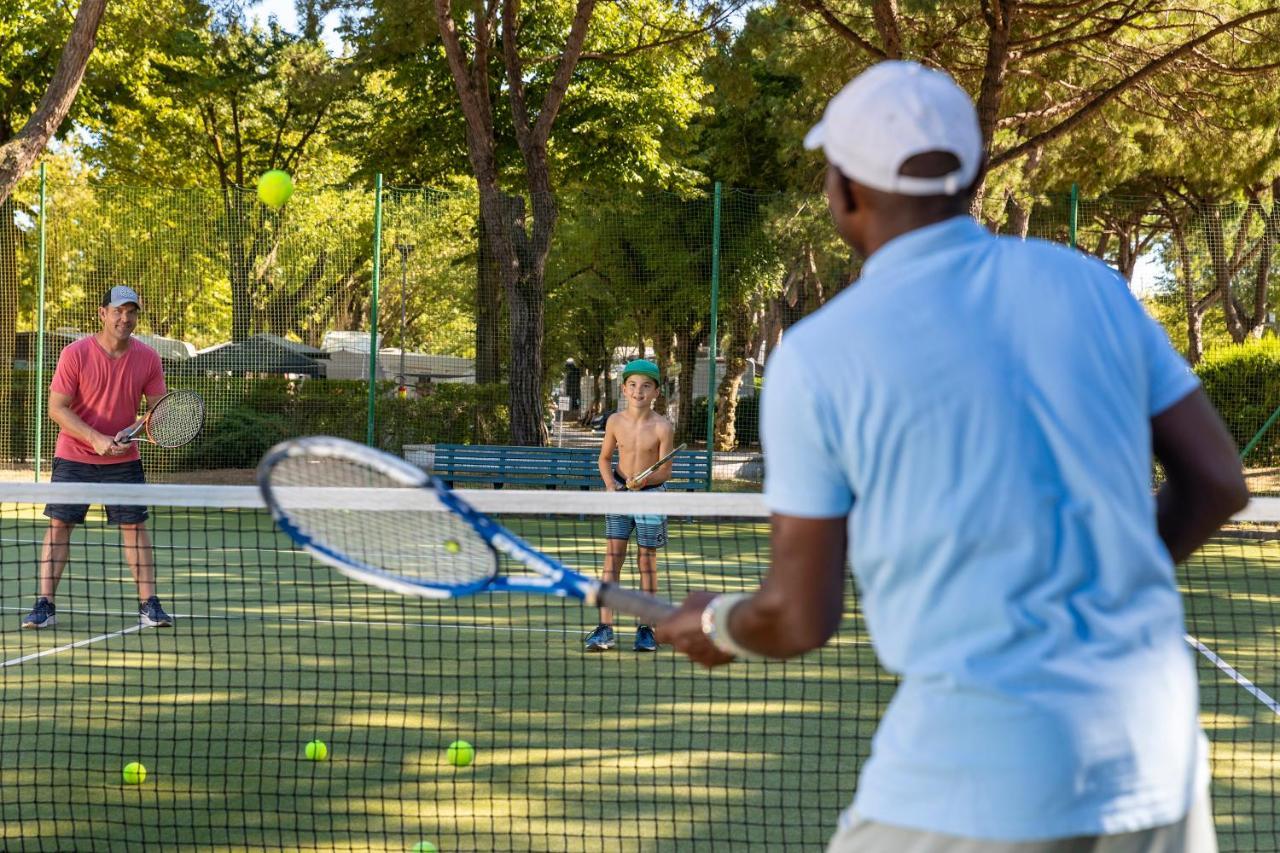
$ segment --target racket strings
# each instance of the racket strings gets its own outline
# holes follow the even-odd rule
[[[368,466],[342,459],[294,457],[279,461],[271,473],[271,486],[277,502],[304,534],[363,564],[408,578],[445,586],[464,586],[489,578],[498,570],[495,554],[470,525],[444,508],[430,488],[404,484]]]
[[[146,429],[148,437],[158,445],[171,448],[183,445],[194,439],[200,433],[204,416],[204,406],[202,398],[194,392],[169,394],[159,401],[147,420]]]

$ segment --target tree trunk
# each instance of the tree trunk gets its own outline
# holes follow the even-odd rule
[[[1228,255],[1221,209],[1215,202],[1199,200],[1196,206],[1196,212],[1210,256],[1215,289],[1223,303],[1224,314],[1227,330],[1234,342],[1239,343],[1245,339],[1244,330],[1231,296],[1230,288],[1233,275],[1232,265]]]
[[[253,258],[251,249],[245,246],[244,239],[251,226],[245,203],[234,187],[223,186],[224,213],[226,218],[228,261],[228,275],[232,298],[232,342],[245,341],[251,334],[253,305],[251,295]]]
[[[493,180],[478,181],[483,215],[487,218],[502,278],[510,322],[510,374],[508,382],[512,443],[518,446],[545,446],[548,438],[542,389],[543,380],[544,274],[547,251],[538,249],[549,246],[549,233],[554,227],[555,217],[554,200],[547,211],[547,198],[536,199],[532,241],[525,229],[523,199],[506,195],[497,188],[496,173]]]
[[[509,380],[512,441],[516,446],[545,446],[549,437],[545,421],[546,407],[542,391],[544,310],[542,270],[521,270],[521,275],[514,281],[508,283],[507,292],[511,324],[511,367]]]
[[[1011,195],[1008,199],[1008,225],[1009,233],[1014,235],[1023,240],[1028,236],[1031,214],[1031,203],[1025,203]]]
[[[1268,295],[1274,251],[1280,236],[1280,177],[1271,183],[1271,208],[1269,212],[1263,208],[1258,194],[1251,192],[1254,202],[1262,213],[1264,226],[1261,237],[1249,254],[1255,258],[1252,303],[1246,315],[1242,305],[1238,311],[1246,327],[1244,332],[1252,338],[1261,338],[1267,324]]]
[[[1181,223],[1175,218],[1171,224],[1180,259],[1180,268],[1178,272],[1182,287],[1183,307],[1187,323],[1187,347],[1186,358],[1192,366],[1197,365],[1202,356],[1202,335],[1203,313],[1195,296],[1191,256],[1184,229]]]
[[[655,411],[669,418],[671,410],[672,396],[676,385],[672,382],[675,366],[675,359],[672,341],[669,335],[660,331],[654,337],[654,357],[663,378],[661,393],[655,407]]]
[[[695,435],[694,408],[694,375],[698,350],[707,335],[707,329],[699,327],[698,319],[689,317],[676,334],[675,355],[680,367],[680,379],[675,424],[676,429],[675,442],[692,444],[705,440],[705,435]]]
[[[15,458],[15,449],[24,445],[20,432],[25,429],[20,406],[10,404],[18,399],[18,390],[14,386],[13,364],[16,353],[16,316],[19,308],[20,288],[20,266],[18,260],[19,232],[14,219],[16,206],[10,196],[0,203],[0,402],[7,416],[4,422],[0,422],[0,457],[17,462],[24,461]],[[33,367],[35,362],[33,345],[29,362]]]
[[[747,304],[736,304],[731,307],[729,340],[724,349],[725,372],[718,385],[716,397],[716,419],[714,437],[715,449],[721,451],[733,450],[737,446],[736,431],[736,415],[738,394],[750,354],[749,350],[754,336],[753,312]]]
[[[984,5],[984,16],[988,28],[987,51],[983,76],[976,105],[985,150],[990,154],[1001,105],[1008,66],[1010,41],[1014,18],[1017,14],[1019,0],[994,0]]]
[[[488,229],[484,216],[480,214],[478,225],[479,236],[476,299],[475,366],[477,384],[501,382],[501,358],[500,354],[502,301],[503,284],[500,265],[494,245],[495,236]],[[519,218],[522,214],[523,201],[518,197],[502,194],[503,222]]]

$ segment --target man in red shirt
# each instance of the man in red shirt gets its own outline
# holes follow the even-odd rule
[[[137,444],[120,441],[121,433],[135,423],[141,399],[145,396],[149,406],[166,392],[161,360],[154,350],[132,337],[141,307],[139,295],[130,287],[114,286],[104,295],[99,308],[102,331],[69,344],[62,352],[50,387],[49,415],[62,428],[55,448],[51,481],[105,484],[146,482]],[[42,547],[39,575],[39,599],[21,627],[38,629],[56,626],[54,595],[68,559],[71,533],[86,518],[88,504],[48,504],[43,513],[51,519]],[[155,594],[153,549],[145,524],[149,512],[145,506],[106,505],[107,523],[121,527],[123,548],[140,596],[139,623],[151,627],[170,627],[172,623]]]

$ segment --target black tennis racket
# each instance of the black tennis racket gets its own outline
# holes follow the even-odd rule
[[[520,537],[469,505],[442,482],[400,458],[344,439],[320,436],[287,441],[272,448],[258,465],[258,484],[277,525],[309,553],[354,580],[402,594],[430,598],[453,598],[485,592],[524,592],[579,599],[589,605],[609,607],[655,624],[676,610],[673,604],[657,597],[583,576],[523,541]],[[500,554],[533,571],[528,575],[503,575]]]
[[[116,439],[117,443],[141,442],[145,441],[167,448],[175,448],[187,444],[199,435],[204,422],[204,401],[198,393],[188,390],[168,392],[161,397],[141,419],[131,427],[121,432]]]

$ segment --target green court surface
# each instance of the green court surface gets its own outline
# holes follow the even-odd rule
[[[620,619],[619,648],[601,656],[581,653],[581,640],[596,618],[579,604],[537,597],[493,595],[449,602],[408,599],[353,583],[290,548],[259,511],[161,509],[153,518],[161,598],[178,620],[174,630],[135,629],[133,592],[114,532],[93,517],[79,531],[59,599],[59,627],[41,632],[18,630],[30,599],[41,520],[31,507],[0,507],[4,602],[1,745],[7,769],[0,784],[0,829],[5,850],[197,849],[202,850],[407,850],[423,839],[442,850],[820,850],[850,797],[875,724],[895,682],[878,668],[855,613],[829,648],[794,662],[737,664],[709,674],[666,650],[643,656],[630,651],[632,623]],[[1276,691],[1276,540],[1232,537],[1217,541],[1185,571],[1190,633],[1272,696]],[[1275,850],[1275,711],[1201,656],[1205,725],[1214,743],[1215,801],[1223,850]],[[678,600],[690,588],[749,589],[763,571],[768,536],[759,521],[671,519],[671,543],[661,557],[662,593]],[[516,519],[513,526],[572,564],[592,570],[601,558],[599,518]],[[447,745],[460,737],[476,746],[475,764],[457,769],[444,761]],[[120,769],[137,759],[149,769],[144,785],[124,785]],[[315,737],[329,744],[329,761],[306,761],[303,746]]]
[[[856,766],[892,681],[876,672],[869,649],[849,638],[799,663],[741,665],[708,675],[666,650],[650,656],[630,652],[631,625],[621,619],[617,651],[586,656],[580,646],[596,615],[577,604],[539,597],[493,595],[445,603],[404,598],[357,584],[291,550],[260,512],[163,510],[152,521],[164,603],[179,617],[175,629],[135,631],[4,668],[3,751],[11,768],[0,787],[5,849],[109,849],[132,841],[215,850],[405,849],[426,838],[443,850],[706,849],[759,843],[801,849],[822,844],[852,790]],[[131,627],[132,590],[113,532],[91,522],[79,532],[59,601],[59,627],[39,633],[17,629],[30,600],[36,546],[10,542],[37,538],[43,522],[5,520],[5,661]],[[760,527],[719,524],[716,537],[672,521],[672,544],[663,555],[664,593],[679,597],[691,585],[742,588],[759,575]],[[554,532],[560,556],[590,568],[603,548],[594,519],[519,524],[532,539]],[[476,763],[456,769],[444,760],[447,744],[460,737],[476,745]],[[135,759],[149,768],[143,786],[124,786],[120,768]],[[307,762],[302,747],[314,737],[329,744],[329,761]]]

